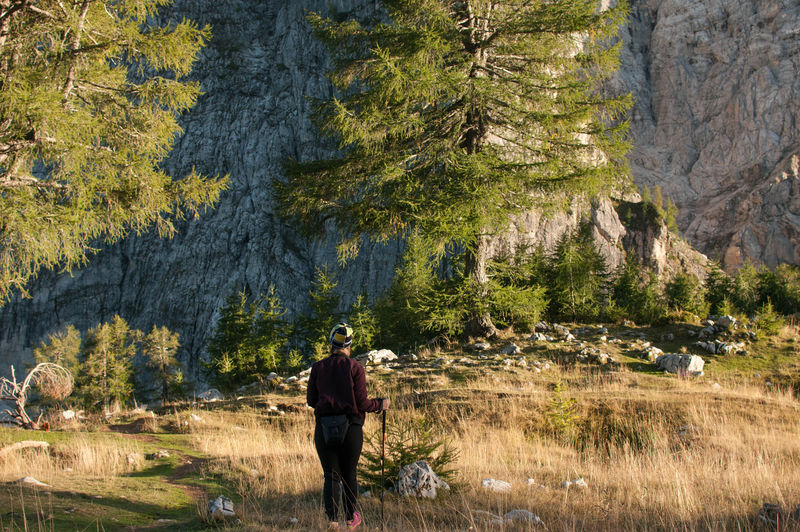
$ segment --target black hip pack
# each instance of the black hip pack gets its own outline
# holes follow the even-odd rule
[[[319,418],[320,423],[324,440],[326,445],[334,446],[341,445],[344,441],[348,431],[350,423],[347,415],[343,414],[339,415],[325,416]]]

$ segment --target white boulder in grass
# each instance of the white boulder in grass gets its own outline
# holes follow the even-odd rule
[[[210,402],[221,401],[224,397],[220,391],[215,388],[211,388],[197,396],[199,399],[205,402]]]
[[[562,325],[558,324],[553,324],[552,328],[555,332],[561,336],[566,336],[570,334],[570,330],[566,327]]]
[[[653,362],[657,360],[659,356],[663,355],[665,353],[660,348],[653,346],[649,346],[643,350],[641,357],[642,359],[647,360]]]
[[[715,354],[717,350],[717,342],[710,342],[698,341],[694,344],[709,353]]]
[[[512,487],[510,483],[506,481],[493,479],[493,478],[482,479],[482,486],[484,489],[498,493],[509,493]]]
[[[670,373],[693,376],[703,376],[704,361],[700,356],[688,354],[663,354],[656,361],[657,367]]]
[[[44,487],[49,487],[49,485],[34,478],[35,477],[27,476],[18,480],[17,483],[29,486]]]
[[[736,328],[737,322],[736,318],[730,315],[726,315],[721,317],[716,321],[715,325],[722,329]]]
[[[507,512],[504,516],[504,521],[510,523],[520,522],[533,524],[534,525],[542,525],[543,523],[541,519],[535,514],[527,510],[517,509]]]
[[[209,513],[213,520],[223,520],[237,516],[234,511],[233,502],[227,497],[221,494],[217,499],[209,501]]]
[[[449,490],[450,488],[446,482],[439,478],[426,461],[422,460],[405,466],[400,471],[398,477],[397,492],[401,495],[435,499],[439,488]]]
[[[567,489],[573,487],[588,488],[588,485],[582,477],[569,481],[563,481],[561,487]]]
[[[382,364],[388,362],[394,361],[398,359],[397,355],[392,351],[388,349],[382,349],[378,350],[373,350],[357,356],[356,359],[365,364]]]
[[[501,353],[505,355],[518,355],[522,353],[522,350],[516,344],[512,343],[511,343],[503,349]]]

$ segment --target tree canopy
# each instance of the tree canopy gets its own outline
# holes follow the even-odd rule
[[[181,132],[177,117],[193,106],[201,92],[199,83],[186,79],[200,50],[210,36],[209,27],[201,28],[190,22],[156,24],[158,11],[172,0],[0,0],[0,305],[17,289],[25,293],[25,284],[43,268],[61,267],[68,269],[84,262],[100,243],[117,241],[132,231],[140,232],[154,227],[161,237],[174,234],[173,219],[197,214],[200,208],[216,202],[227,178],[205,178],[194,172],[175,180],[158,167]]]
[[[625,1],[603,11],[596,0],[383,0],[386,17],[362,21],[309,15],[317,36],[328,45],[335,65],[329,75],[339,93],[317,105],[317,118],[321,130],[338,141],[339,155],[326,160],[288,162],[286,182],[276,184],[281,205],[313,232],[331,218],[341,230],[340,255],[344,259],[356,254],[363,234],[378,242],[414,234],[435,254],[462,248],[465,279],[477,286],[479,300],[488,286],[486,265],[489,238],[506,231],[513,216],[532,207],[552,205],[576,192],[591,195],[627,179],[627,123],[623,118],[630,105],[630,95],[607,95],[600,87],[618,68],[618,44],[613,42],[628,10]],[[493,329],[489,315],[475,315],[466,332],[479,332]]]

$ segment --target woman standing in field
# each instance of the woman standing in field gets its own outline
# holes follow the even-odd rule
[[[350,358],[353,330],[347,323],[338,323],[329,334],[330,355],[312,365],[307,392],[307,402],[314,410],[316,421],[314,437],[315,446],[324,472],[323,496],[326,514],[330,520],[330,529],[339,530],[338,518],[339,482],[343,485],[343,506],[348,529],[352,530],[359,526],[362,520],[360,513],[356,509],[357,488],[356,471],[363,444],[363,425],[366,412],[379,412],[389,408],[389,399],[371,399],[367,398],[365,372],[361,364]]]

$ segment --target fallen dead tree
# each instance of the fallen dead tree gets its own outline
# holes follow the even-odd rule
[[[6,410],[15,423],[27,429],[39,430],[40,426],[41,414],[35,422],[30,418],[25,409],[30,391],[35,386],[42,397],[55,400],[62,400],[71,394],[73,387],[73,378],[71,373],[61,366],[53,363],[46,362],[38,364],[29,371],[23,382],[17,382],[14,366],[11,366],[11,379],[4,377],[0,378],[0,400],[11,401],[14,405],[13,409]]]

